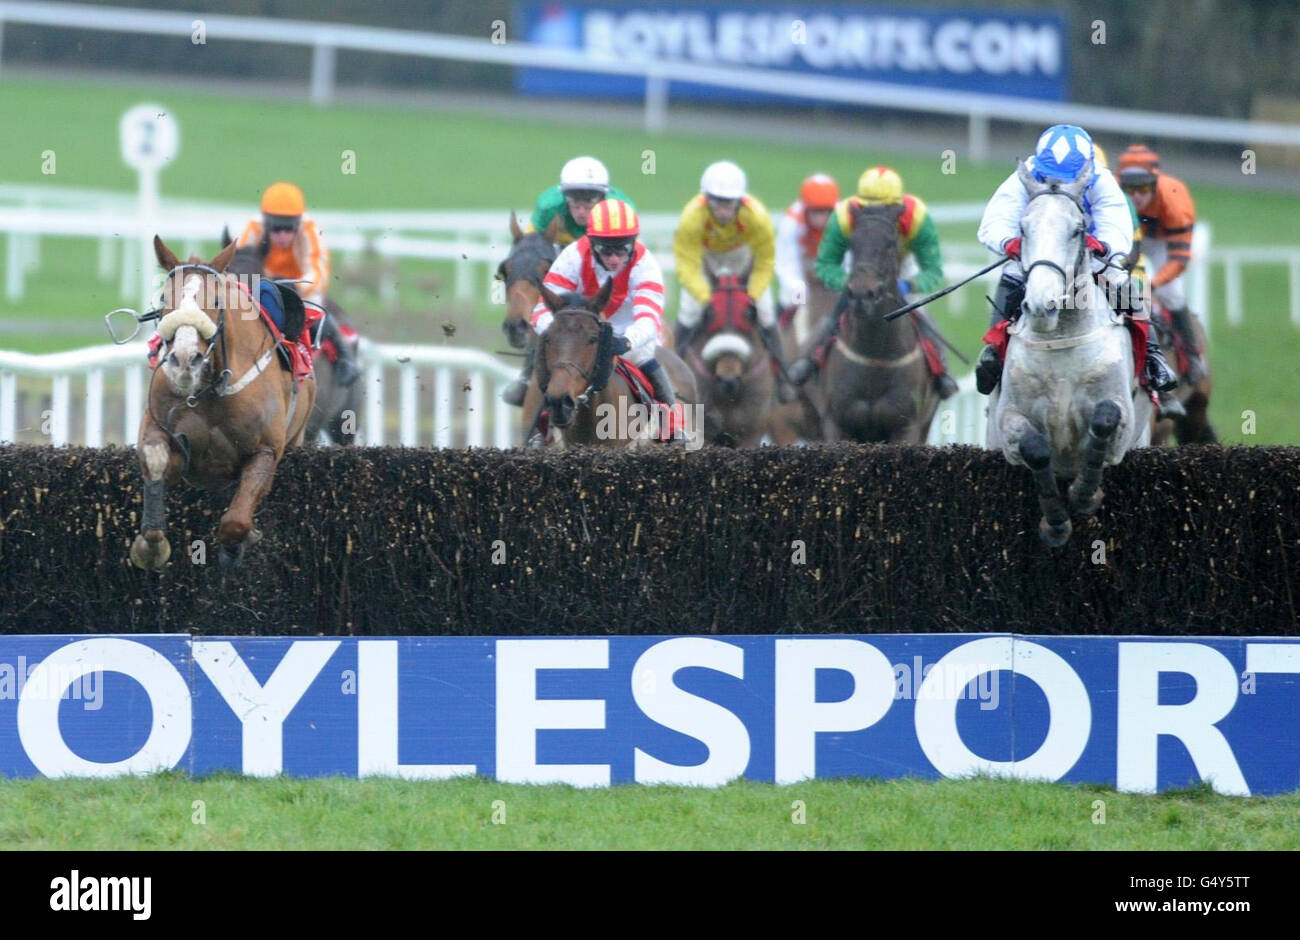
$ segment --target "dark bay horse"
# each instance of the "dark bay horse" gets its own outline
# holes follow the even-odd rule
[[[349,385],[339,384],[335,365],[317,347],[313,363],[317,391],[315,401],[309,416],[304,439],[307,444],[316,444],[322,429],[334,443],[347,446],[356,443],[356,430],[361,414],[363,380],[354,381]],[[237,249],[226,269],[228,273],[239,276],[265,275],[263,263],[256,244]],[[333,298],[327,297],[322,305],[326,314],[335,318],[337,322],[348,324],[348,319]],[[232,242],[229,230],[223,230],[221,243],[224,248]],[[323,324],[316,329],[323,329]]]
[[[890,442],[924,444],[939,402],[914,323],[908,317],[888,322],[882,316],[904,304],[897,287],[900,264],[898,220],[903,207],[899,205],[853,206],[854,225],[851,237],[852,267],[845,290],[847,299],[842,329],[829,354],[824,372],[828,399],[822,430],[826,441]]]
[[[258,314],[253,299],[225,269],[236,251],[232,243],[205,265],[197,256],[182,264],[156,235],[155,254],[166,275],[158,331],[163,341],[151,380],[137,444],[144,492],[140,531],[129,552],[133,563],[144,570],[161,570],[172,552],[165,533],[165,487],[185,479],[210,486],[236,482],[235,494],[219,524],[219,561],[223,566],[238,563],[246,546],[261,538],[252,523],[256,508],[269,489],[286,447],[301,445],[315,395],[315,382],[310,375],[299,384],[281,363],[271,332]]]
[[[663,409],[643,409],[639,397],[614,366],[614,333],[612,325],[599,314],[608,302],[614,283],[612,277],[589,302],[574,294],[556,295],[543,285],[539,293],[555,317],[547,331],[538,339],[535,374],[524,405],[525,413],[535,417],[544,405],[555,446],[586,444],[613,447],[638,447],[657,437],[655,429],[664,418]],[[655,355],[673,381],[680,402],[686,405],[698,402],[694,379],[689,368],[672,352],[660,346]]]
[[[524,232],[513,211],[510,216],[512,243],[509,254],[498,267],[496,276],[505,286],[506,315],[501,327],[511,347],[525,350],[524,364],[519,375],[501,396],[508,404],[523,405],[534,370],[537,336],[531,325],[531,316],[538,302],[543,279],[558,255],[554,240],[559,230],[559,217],[555,217],[544,232]],[[524,434],[528,433],[534,414],[525,407],[521,417]]]
[[[690,365],[704,398],[706,443],[745,447],[757,447],[767,429],[775,398],[771,355],[763,345],[757,329],[756,308],[747,288],[747,276],[724,272],[715,273],[705,267],[713,291],[703,327],[681,354]]]
[[[1215,443],[1219,440],[1208,416],[1210,399],[1213,387],[1213,375],[1203,327],[1199,317],[1193,317],[1193,326],[1198,344],[1203,351],[1204,374],[1197,383],[1188,383],[1186,373],[1186,354],[1183,348],[1183,340],[1174,326],[1172,317],[1157,304],[1153,304],[1151,320],[1162,348],[1173,353],[1168,358],[1179,379],[1179,385],[1172,393],[1182,404],[1187,414],[1183,417],[1156,420],[1151,439],[1152,446],[1163,446],[1173,438],[1178,444]]]

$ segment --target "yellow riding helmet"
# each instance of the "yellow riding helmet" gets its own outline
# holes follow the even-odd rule
[[[893,169],[882,165],[865,170],[858,180],[857,195],[863,202],[889,204],[902,203],[904,190],[901,178]]]
[[[1105,151],[1101,145],[1093,141],[1093,155],[1094,169],[1098,171],[1109,171],[1109,166],[1107,156]]]
[[[261,209],[264,214],[278,216],[301,216],[305,211],[305,200],[302,192],[296,185],[286,182],[276,182],[266,189],[262,198]]]

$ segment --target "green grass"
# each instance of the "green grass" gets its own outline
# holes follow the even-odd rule
[[[943,174],[939,156],[844,150],[805,140],[782,143],[682,134],[651,136],[636,130],[389,108],[340,105],[321,110],[295,100],[265,101],[132,86],[7,79],[0,83],[0,119],[8,144],[0,154],[0,181],[133,190],[134,177],[117,156],[117,120],[126,107],[146,99],[161,102],[179,121],[182,133],[181,156],[161,177],[164,195],[246,203],[254,212],[262,189],[275,178],[291,178],[304,187],[310,205],[335,209],[525,207],[554,179],[562,162],[580,151],[600,155],[614,178],[647,211],[676,212],[697,187],[700,171],[711,160],[729,156],[747,168],[752,190],[776,212],[785,206],[808,171],[826,170],[849,186],[865,165],[886,161],[898,167],[910,189],[933,203],[984,201],[1006,174],[1006,166],[957,164],[958,173]],[[1300,332],[1289,325],[1286,269],[1264,266],[1244,269],[1245,324],[1231,328],[1223,317],[1221,274],[1213,278],[1211,317],[1217,382],[1212,416],[1225,443],[1300,443],[1295,387],[1300,376]],[[29,279],[27,296],[16,304],[0,300],[0,321],[47,323],[49,331],[17,333],[0,338],[3,347],[42,351],[103,342],[102,313],[121,304],[116,283],[98,280],[94,243],[79,239],[45,239],[41,269]],[[397,288],[405,317],[398,323],[382,312],[373,292],[351,289],[346,296],[359,323],[375,336],[441,342],[440,324],[449,319],[459,327],[454,342],[500,350],[499,310],[486,303],[451,305],[451,265],[404,263]],[[1195,196],[1201,217],[1213,222],[1217,245],[1300,243],[1300,198],[1292,193],[1248,192],[1196,185]],[[957,315],[945,300],[932,305],[938,320],[957,345],[973,358],[987,322],[981,284],[966,289],[965,311]],[[974,225],[944,226],[944,244],[973,243]],[[341,173],[343,150],[356,151],[356,175]],[[42,175],[42,152],[56,152],[57,174]],[[1255,411],[1255,435],[1242,434],[1242,411]],[[654,151],[654,173],[643,173],[647,149]],[[1112,152],[1124,141],[1105,140]]]
[[[874,780],[818,781],[786,787],[740,782],[716,789],[623,786],[601,790],[505,785],[481,778],[438,782],[412,782],[387,779],[256,780],[224,775],[201,779],[168,774],[111,780],[11,780],[0,783],[0,845],[25,849],[800,849],[1084,849],[1129,850],[1300,849],[1300,794],[1246,799],[1215,795],[1206,785],[1157,796],[1121,794],[1107,788],[979,779],[962,781]],[[1094,823],[1097,799],[1105,803],[1105,824]],[[795,824],[796,801],[802,801],[805,823]],[[195,822],[195,801],[201,801],[205,822]]]

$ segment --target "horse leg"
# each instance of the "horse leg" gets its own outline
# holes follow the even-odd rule
[[[134,540],[130,550],[130,558],[135,565],[144,570],[161,570],[169,562],[171,547],[165,533],[165,488],[168,481],[174,482],[179,478],[182,467],[182,455],[173,451],[164,431],[148,418],[149,422],[141,437],[141,459],[143,483],[143,503],[140,532]]]
[[[1101,505],[1104,494],[1100,486],[1106,454],[1120,421],[1121,416],[1119,406],[1111,400],[1103,400],[1095,406],[1090,424],[1089,437],[1085,447],[1082,464],[1079,474],[1069,487],[1069,499],[1071,507],[1077,512],[1085,516],[1094,514]]]
[[[1039,525],[1040,539],[1050,547],[1060,547],[1070,539],[1072,527],[1055,475],[1051,468],[1051,449],[1046,437],[1039,431],[1029,427],[1020,438],[1018,448],[1021,457],[1029,468],[1033,477],[1043,515]]]
[[[260,537],[260,533],[253,535],[253,515],[260,501],[269,489],[276,469],[276,457],[271,447],[263,447],[248,459],[241,470],[238,488],[232,501],[221,520],[218,533],[219,547],[219,560],[223,568],[239,564],[245,544],[254,544]]]

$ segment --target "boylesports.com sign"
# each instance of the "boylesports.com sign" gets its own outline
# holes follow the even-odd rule
[[[1254,794],[1288,791],[1300,786],[1300,639],[1054,637],[946,635],[540,638],[201,638],[158,636],[0,636],[0,773],[9,776],[114,775],[177,768],[199,773],[227,770],[259,775],[398,775],[417,779],[479,774],[510,782],[560,782],[589,787],[625,782],[717,785],[738,777],[777,782],[844,776],[955,778],[981,771],[1039,779],[1113,784],[1124,790],[1149,791],[1209,780],[1223,793]]]
[[[689,79],[692,66],[722,66],[780,70],[816,75],[1051,100],[1065,100],[1067,89],[1066,26],[1061,14],[987,10],[950,10],[869,5],[834,6],[678,5],[534,3],[518,5],[511,34],[529,42],[620,63],[657,62],[680,63],[679,75]],[[523,67],[516,72],[516,87],[523,92],[607,98],[643,96],[645,80],[634,75],[603,75]],[[672,98],[741,101],[766,100],[762,94],[672,80],[669,91]]]

